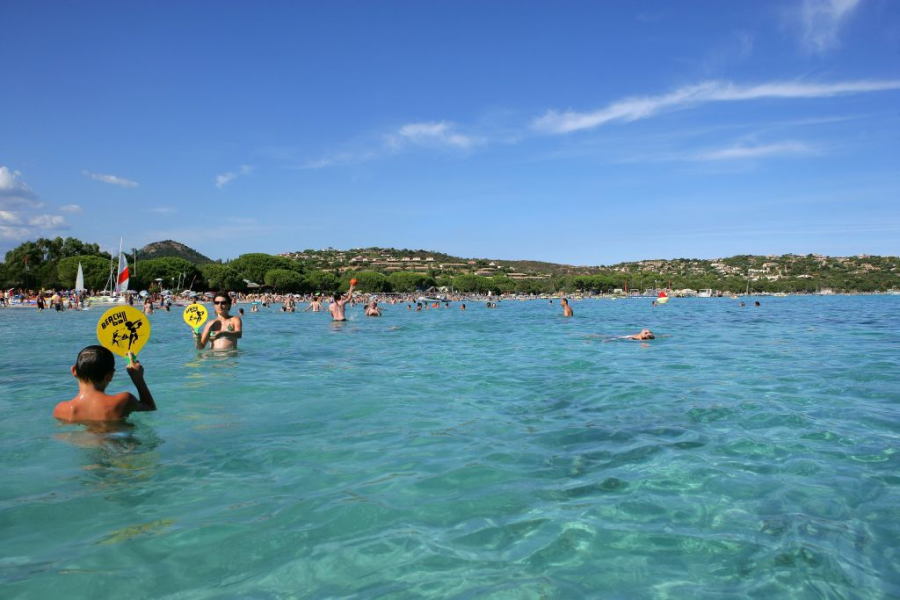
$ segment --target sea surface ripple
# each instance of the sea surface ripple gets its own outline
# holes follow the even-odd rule
[[[573,300],[574,318],[564,319],[557,303],[502,301],[493,311],[478,303],[418,313],[387,304],[382,319],[365,318],[356,307],[343,325],[315,313],[248,312],[238,353],[197,352],[178,309],[151,315],[153,337],[140,356],[160,411],[134,415],[128,425],[98,431],[53,420],[53,404],[72,397],[77,387],[68,370],[80,348],[95,342],[97,311],[38,314],[36,310],[0,309],[0,478],[0,597],[12,598],[92,597],[171,598],[899,598],[900,589],[900,297],[762,297],[760,308],[725,299],[677,299],[653,309],[648,300]],[[659,338],[646,344],[609,338],[651,327]],[[132,389],[121,362],[110,390]]]

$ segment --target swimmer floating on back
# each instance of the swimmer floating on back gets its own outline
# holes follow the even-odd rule
[[[639,333],[622,337],[621,339],[639,340],[640,341],[646,340],[655,339],[653,332],[648,329],[642,329]]]
[[[656,335],[651,330],[644,328],[639,333],[631,335],[608,337],[602,340],[604,342],[609,342],[626,340],[645,341],[656,339]],[[589,337],[604,337],[599,335]],[[661,337],[669,337],[664,335]]]

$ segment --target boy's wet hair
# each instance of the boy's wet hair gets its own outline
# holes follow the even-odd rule
[[[76,373],[76,377],[80,380],[97,385],[101,384],[108,375],[115,370],[115,358],[112,352],[103,346],[93,345],[85,348],[79,352],[75,367]]]

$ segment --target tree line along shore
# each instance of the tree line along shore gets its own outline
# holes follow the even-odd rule
[[[166,240],[129,252],[129,262],[137,258],[131,273],[132,290],[187,289],[198,291],[224,289],[245,292],[267,289],[286,293],[345,292],[352,277],[358,280],[357,290],[370,293],[406,293],[437,287],[465,293],[497,293],[541,294],[566,293],[608,293],[649,289],[694,290],[709,289],[727,293],[813,293],[826,289],[838,293],[874,293],[900,289],[900,258],[863,255],[851,257],[828,257],[819,255],[741,256],[718,259],[682,259],[634,261],[610,266],[580,267],[537,262],[461,258],[422,250],[372,248],[345,250],[307,250],[276,255],[249,252],[229,261],[214,261],[182,244]],[[27,241],[6,253],[5,262],[0,264],[0,286],[4,289],[73,289],[79,263],[82,267],[87,290],[102,290],[108,282],[112,257],[95,245],[70,237]]]

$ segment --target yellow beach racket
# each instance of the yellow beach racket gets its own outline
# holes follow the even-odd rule
[[[191,304],[186,307],[183,314],[183,317],[186,323],[193,328],[195,332],[199,332],[200,327],[205,323],[208,317],[208,312],[205,306],[201,304]]]
[[[132,351],[136,356],[150,338],[151,330],[150,322],[143,313],[130,306],[112,307],[102,315],[97,325],[97,336],[100,344],[114,353],[124,357],[128,357],[128,353]]]

